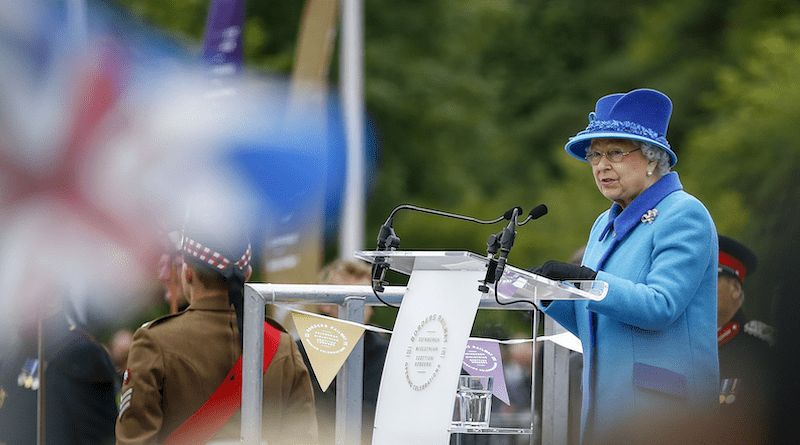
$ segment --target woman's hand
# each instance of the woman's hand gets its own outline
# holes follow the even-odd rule
[[[528,269],[530,272],[556,280],[595,280],[597,272],[587,267],[571,263],[549,260],[540,266]]]

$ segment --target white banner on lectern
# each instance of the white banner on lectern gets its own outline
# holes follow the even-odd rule
[[[372,445],[448,444],[456,390],[464,353],[482,294],[478,289],[478,281],[484,278],[485,272],[478,270],[415,270],[410,276],[406,293],[396,319],[383,372],[378,399]]]

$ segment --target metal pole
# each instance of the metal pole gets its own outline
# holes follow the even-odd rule
[[[340,64],[341,76],[340,84],[342,95],[347,152],[346,159],[346,176],[341,218],[339,256],[346,259],[352,258],[355,251],[364,249],[364,213],[365,190],[364,183],[365,175],[364,160],[365,156],[364,139],[363,35],[363,0],[342,0],[342,31]]]
[[[245,445],[260,445],[261,439],[262,398],[263,386],[263,350],[264,346],[263,331],[263,325],[265,317],[265,305],[260,295],[252,290],[249,286],[245,286],[244,303],[243,339],[242,398],[241,433],[242,441]]]
[[[531,428],[530,445],[537,443],[537,437],[540,433],[537,428],[536,414],[536,399],[537,359],[537,344],[536,340],[539,328],[539,311],[535,307],[532,312],[532,336],[533,340],[532,345],[533,351],[532,355],[531,374]]]
[[[43,350],[43,325],[42,316],[38,315],[37,335],[37,356],[38,364],[36,377],[39,381],[39,385],[37,393],[37,430],[36,441],[37,445],[44,445],[44,429],[45,415],[44,408],[45,379],[44,370],[45,366]]]
[[[570,350],[551,342],[546,342],[541,346],[544,350],[542,364],[543,373],[542,390],[542,407],[540,418],[542,443],[557,445],[564,445],[568,444],[569,382],[569,364]],[[568,331],[551,318],[544,317],[544,335],[551,335]]]
[[[364,340],[362,336],[348,357],[346,362],[337,375],[337,380],[335,430],[335,444],[356,445],[361,444],[362,424],[363,372],[364,362]],[[347,297],[338,317],[351,321],[360,323],[364,323],[364,297]]]
[[[367,285],[332,285],[298,284],[252,283],[246,283],[245,288],[245,297],[250,293],[254,293],[254,298],[260,298],[263,304],[286,303],[315,304],[331,304],[344,305],[347,298],[356,297],[364,297],[364,305],[377,306],[384,306],[384,304],[374,296],[371,286]],[[531,304],[526,302],[500,305],[492,298],[483,298],[478,306],[483,309],[512,310],[531,310]],[[402,298],[406,291],[406,286],[386,286],[385,291],[381,293],[382,299],[388,303],[396,305],[402,302]]]

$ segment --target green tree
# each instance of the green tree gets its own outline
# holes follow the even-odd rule
[[[798,3],[775,0],[745,0],[731,3],[706,0],[607,1],[600,4],[586,0],[435,0],[396,2],[365,0],[365,99],[381,139],[379,165],[368,205],[366,231],[367,249],[393,207],[408,203],[489,219],[518,204],[527,210],[542,201],[551,209],[548,216],[520,229],[509,261],[525,268],[551,258],[566,259],[584,242],[593,221],[610,203],[597,192],[586,165],[567,156],[562,149],[567,139],[585,127],[587,115],[601,95],[650,86],[669,94],[675,105],[668,136],[680,159],[676,167],[687,190],[700,198],[710,209],[720,231],[753,245],[763,263],[751,280],[762,293],[771,294],[787,249],[798,250],[792,236],[798,229],[797,190],[798,151],[794,146],[798,109]],[[303,2],[249,1],[245,34],[246,65],[253,70],[284,76],[291,71]],[[501,229],[405,213],[394,223],[404,249],[465,249],[483,253],[487,236]],[[199,46],[209,0],[116,0],[140,17]],[[337,57],[333,56],[330,85],[337,85]],[[758,306],[758,298],[750,291],[748,311]],[[753,314],[769,321],[770,315],[753,310]]]
[[[754,34],[744,47],[738,47],[740,57],[735,63],[721,67],[716,78],[717,88],[704,99],[715,118],[707,125],[696,128],[689,139],[693,176],[716,220],[719,231],[741,239],[752,247],[760,259],[757,271],[748,280],[749,289],[756,289],[745,302],[747,312],[761,319],[771,319],[770,305],[774,293],[787,290],[793,278],[786,273],[796,262],[796,252],[800,251],[797,235],[800,231],[800,150],[797,145],[800,138],[800,85],[797,80],[800,76],[800,15],[795,14],[773,22],[766,28]]]

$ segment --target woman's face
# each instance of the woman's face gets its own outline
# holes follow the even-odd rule
[[[607,156],[601,156],[597,165],[592,165],[593,174],[597,187],[604,196],[620,205],[623,209],[646,189],[658,180],[658,175],[655,171],[656,161],[649,161],[631,140],[625,139],[593,139],[589,150],[605,155],[613,151],[620,151],[627,154],[618,162],[611,162]],[[652,176],[647,176],[648,171],[653,172]]]

